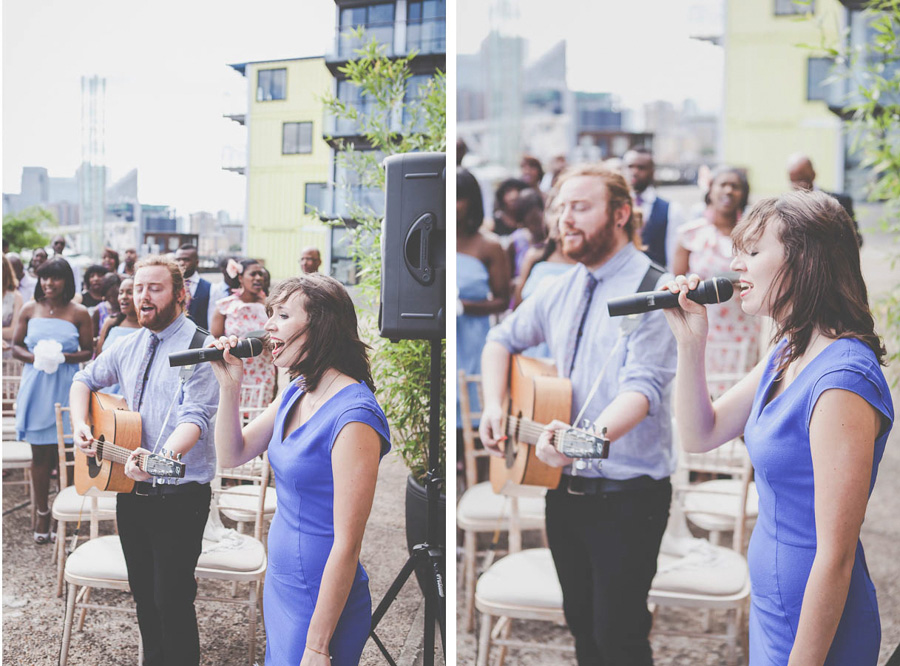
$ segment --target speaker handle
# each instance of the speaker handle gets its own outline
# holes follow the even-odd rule
[[[425,286],[431,285],[435,279],[435,271],[429,262],[431,236],[436,228],[436,220],[434,214],[429,212],[422,215],[412,224],[407,235],[403,253],[407,269],[417,282]]]

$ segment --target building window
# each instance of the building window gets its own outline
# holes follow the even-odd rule
[[[441,53],[446,51],[446,27],[445,23],[446,11],[445,0],[410,0],[408,4],[407,17],[407,52],[415,50],[421,53]]]
[[[427,92],[427,86],[429,81],[433,76],[429,74],[417,74],[411,76],[408,80],[404,98],[403,121],[404,127],[411,131],[418,131],[420,132],[425,130],[425,118],[422,109],[421,102]],[[407,128],[407,125],[413,120],[412,109],[416,109],[418,113],[415,126]]]
[[[282,100],[286,99],[286,68],[279,69],[258,70],[256,101],[260,102],[265,101]]]
[[[312,122],[287,122],[283,124],[283,141],[282,154],[308,154],[312,152]]]
[[[830,102],[835,101],[837,91],[835,83],[824,83],[826,78],[830,75],[834,64],[834,59],[825,57],[809,57],[807,63],[807,101],[819,101]]]
[[[815,0],[774,0],[775,3],[774,12],[776,16],[795,15],[804,15],[808,13],[815,13]]]
[[[327,188],[327,183],[306,183],[305,188],[305,205],[304,212],[309,215],[316,215],[320,211],[324,211],[325,207],[325,196]]]
[[[341,57],[352,57],[355,51],[373,39],[379,44],[387,45],[387,55],[393,55],[394,17],[394,4],[390,3],[342,8],[340,14],[339,53]],[[361,27],[365,30],[362,41],[355,37],[351,32]]]

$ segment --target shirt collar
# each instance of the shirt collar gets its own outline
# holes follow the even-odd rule
[[[633,243],[629,241],[626,245],[602,265],[594,271],[590,271],[582,264],[578,264],[586,273],[590,272],[600,282],[613,276],[622,271],[630,262],[634,256],[638,252]]]
[[[154,332],[147,329],[149,333],[154,334],[159,338],[161,342],[171,338],[178,333],[188,320],[184,313],[178,315],[172,323],[160,332]]]
[[[652,205],[657,197],[657,194],[654,185],[649,185],[640,195],[644,206],[648,205]]]
[[[199,283],[200,278],[199,273],[199,272],[195,270],[195,272],[189,277],[185,278],[185,282],[188,283],[192,284]]]

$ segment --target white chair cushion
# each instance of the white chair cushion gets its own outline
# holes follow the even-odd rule
[[[110,535],[95,538],[83,543],[66,559],[65,570],[66,576],[102,579],[127,582],[127,570],[125,560],[120,541],[118,535]]]
[[[507,530],[511,499],[503,495],[494,493],[489,482],[482,482],[464,492],[457,505],[457,524],[462,529],[491,530],[498,528]],[[545,501],[543,495],[518,498],[520,525],[522,529],[542,529],[545,521]]]
[[[52,503],[53,518],[69,522],[80,518],[86,523],[90,520],[91,508],[91,497],[83,496],[78,494],[74,485],[70,485],[60,491]],[[97,498],[98,518],[102,520],[116,519],[116,495],[105,495]]]
[[[266,555],[264,546],[261,542],[249,536],[239,534],[233,530],[227,530],[225,535],[218,541],[203,539],[202,550],[196,569],[206,569],[235,572],[249,572],[259,570],[266,562]]]
[[[739,510],[740,490],[742,481],[738,479],[719,479],[696,484],[696,493],[689,489],[685,492],[683,504],[685,513],[689,520],[702,529],[709,531],[720,531],[733,529],[735,519]],[[744,514],[751,519],[758,516],[758,495],[755,484],[750,482]]]
[[[714,546],[701,539],[693,539],[685,555],[661,552],[658,559],[658,570],[651,586],[651,597],[654,592],[688,593],[715,596],[727,596],[736,594],[742,591],[746,585],[749,575],[747,563],[741,554],[726,548]]]
[[[30,443],[19,441],[2,441],[2,460],[3,464],[29,463],[32,459],[32,453]]]
[[[476,600],[489,604],[524,606],[538,609],[553,610],[562,609],[562,593],[550,551],[545,548],[534,548],[511,554],[495,562],[478,580],[476,588]]]
[[[259,499],[260,486],[252,485],[240,485],[226,488],[219,494],[217,499],[220,512],[232,520],[243,522],[254,521]],[[277,504],[277,496],[275,488],[267,487],[263,512],[265,516],[271,516],[275,512]]]

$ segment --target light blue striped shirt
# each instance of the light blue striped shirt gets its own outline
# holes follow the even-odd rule
[[[186,464],[185,478],[178,483],[192,481],[207,483],[215,476],[216,456],[211,425],[218,407],[219,388],[209,363],[202,363],[195,366],[192,376],[185,382],[183,392],[180,386],[180,367],[169,367],[168,354],[189,349],[197,326],[184,315],[180,315],[169,326],[156,335],[160,338],[144,389],[140,411],[142,423],[141,447],[156,452],[164,448],[167,440],[177,426],[183,423],[197,424],[201,432],[199,440],[181,459]],[[142,327],[137,333],[117,339],[83,370],[75,375],[74,380],[83,382],[93,391],[118,383],[128,405],[132,406],[139,371],[152,331]],[[171,404],[171,411],[167,423],[165,418]],[[213,339],[208,336],[204,344],[209,344]]]
[[[592,274],[598,281],[585,322],[584,333],[577,351],[570,379],[573,389],[571,421],[579,414],[603,365],[609,360],[604,376],[583,417],[593,422],[615,397],[624,392],[638,392],[649,400],[649,414],[637,426],[610,445],[610,454],[597,471],[595,464],[576,471],[577,475],[627,479],[645,475],[658,479],[672,475],[676,462],[671,426],[670,393],[676,367],[676,343],[661,311],[641,315],[639,325],[616,347],[624,317],[609,317],[607,300],[636,292],[650,264],[649,258],[629,243]],[[567,351],[579,323],[576,319],[588,279],[588,269],[580,263],[564,274],[544,281],[533,294],[488,334],[488,340],[500,343],[513,354],[543,342],[547,343],[560,376],[568,376]],[[573,474],[570,465],[563,473]],[[670,278],[664,275],[659,284]],[[598,429],[605,424],[595,423]]]

